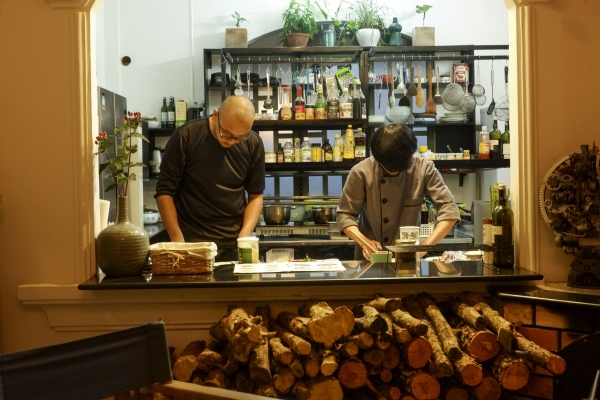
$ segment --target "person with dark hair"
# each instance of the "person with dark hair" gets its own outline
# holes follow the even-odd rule
[[[171,242],[215,242],[218,247],[217,261],[237,261],[237,238],[251,236],[262,212],[265,183],[264,147],[261,137],[251,130],[254,120],[254,107],[248,99],[240,96],[230,96],[208,118],[193,120],[176,129],[168,141],[160,168],[160,176],[157,183],[155,198]]]
[[[458,208],[451,193],[433,163],[416,153],[417,141],[413,132],[405,125],[395,123],[381,126],[371,137],[371,148],[372,156],[355,165],[351,170],[344,186],[338,205],[336,215],[338,229],[356,242],[354,259],[370,259],[370,255],[386,246],[395,245],[395,240],[399,238],[399,226],[419,226],[422,204],[426,196],[430,199],[437,212],[437,223],[435,229],[421,244],[430,245],[438,243],[460,219]]]

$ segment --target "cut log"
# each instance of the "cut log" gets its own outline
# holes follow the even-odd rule
[[[281,341],[280,337],[276,337],[269,340],[269,347],[275,361],[279,362],[283,364],[288,365],[293,361],[294,356],[290,348],[286,347]]]
[[[381,364],[384,368],[390,369],[394,369],[399,365],[401,360],[399,347],[395,343],[391,343],[384,351],[385,358]]]
[[[499,400],[502,393],[502,389],[498,380],[494,377],[488,372],[484,370],[482,381],[479,385],[475,387],[470,389],[474,396],[479,400]]]
[[[196,340],[198,341],[193,341],[188,344],[184,349],[179,357],[183,356],[192,355],[196,357],[206,348],[206,342],[203,340]]]
[[[527,339],[517,332],[515,335],[516,348],[528,359],[535,364],[540,366],[547,370],[554,375],[560,375],[566,370],[566,363],[564,359],[557,355],[550,352]]]
[[[335,352],[331,350],[327,349],[323,349],[318,353],[321,358],[321,365],[320,369],[321,373],[325,376],[332,376],[339,367],[339,355]]]
[[[400,400],[401,396],[401,389],[396,386],[389,385],[385,385],[379,388],[378,397],[379,395],[378,400]]]
[[[379,333],[386,332],[388,328],[386,320],[383,318],[375,308],[361,304],[357,304],[354,308],[355,321],[356,329],[362,332],[368,332],[375,336]]]
[[[317,377],[308,379],[306,384],[310,394],[309,400],[343,400],[343,392],[340,383],[336,378],[330,377],[319,376]]]
[[[227,389],[229,385],[225,376],[224,372],[219,368],[215,368],[208,372],[207,378],[202,384],[202,386],[213,387],[223,389]]]
[[[309,355],[304,356],[303,361],[305,374],[309,377],[314,377],[318,375],[320,371],[321,365],[321,361],[318,353],[314,348]]]
[[[501,387],[510,390],[518,390],[526,385],[529,377],[529,370],[521,358],[510,353],[503,351],[501,351],[494,360],[492,369],[493,375],[497,378],[500,383]]]
[[[370,364],[375,365],[380,365],[385,359],[385,353],[383,350],[375,348],[371,348],[371,349],[364,350],[361,354],[361,356],[362,360]]]
[[[386,368],[381,368],[381,370],[378,375],[381,382],[388,383],[392,381],[393,377],[392,371],[390,369]]]
[[[389,299],[382,296],[376,295],[375,299],[372,300],[365,304],[366,305],[374,308],[380,312],[391,312],[402,308],[402,300],[399,298],[393,298]]]
[[[277,392],[274,387],[270,384],[265,384],[267,385],[261,385],[255,388],[254,393],[252,394],[254,394],[271,398],[278,398]]]
[[[235,375],[234,380],[234,385],[235,389],[239,392],[246,393],[252,393],[253,387],[253,383],[247,368],[239,368]]]
[[[447,383],[441,383],[441,389],[440,400],[469,400],[469,390],[465,388],[449,382]]]
[[[360,349],[365,350],[371,348],[374,344],[374,340],[372,335],[366,332],[362,332],[357,334],[348,336],[345,340],[355,343],[359,348]]]
[[[482,380],[483,374],[481,365],[476,362],[473,358],[468,355],[463,353],[462,357],[458,360],[454,361],[455,370],[457,379],[462,383],[468,386],[476,386],[480,384]]]
[[[310,393],[305,383],[301,380],[297,379],[295,382],[293,387],[291,393],[294,397],[297,400],[308,400],[310,396]]]
[[[397,343],[401,344],[408,343],[412,338],[412,336],[410,332],[405,328],[403,328],[394,323],[392,325],[392,340],[393,340]]]
[[[415,397],[414,397],[409,394],[404,394],[403,396],[402,394],[401,400],[416,400]]]
[[[500,349],[500,346],[496,335],[487,329],[478,330],[468,325],[464,325],[459,328],[454,330],[456,336],[462,349],[471,356],[478,362],[483,362],[491,359],[497,355]]]
[[[341,357],[353,357],[357,355],[359,353],[359,349],[357,345],[353,342],[349,341],[344,341],[346,342],[338,343],[336,346],[336,350]]]
[[[259,324],[261,323],[261,317],[251,317],[241,308],[234,308],[214,326],[210,328],[210,333],[215,339],[220,340],[219,337],[225,336],[227,341],[233,345],[234,349],[232,353],[236,360],[242,362],[247,362],[252,349],[261,343],[261,332]]]
[[[385,333],[379,332],[375,337],[375,347],[380,349],[383,350],[387,349],[391,343],[391,336],[387,336],[387,333]]]
[[[305,373],[304,368],[302,361],[299,356],[295,356],[292,362],[289,366],[290,369],[296,378],[301,378],[303,377]]]
[[[479,330],[483,329],[485,326],[484,317],[472,307],[463,302],[456,300],[452,306],[452,311],[463,320],[473,327]]]
[[[454,371],[451,361],[445,353],[438,335],[430,324],[425,314],[421,308],[415,296],[406,296],[403,300],[404,306],[411,315],[427,324],[428,328],[426,332],[425,337],[431,345],[432,353],[431,361],[428,366],[428,372],[437,378],[449,377],[453,375]]]
[[[421,321],[417,319],[412,316],[408,312],[401,310],[396,310],[390,313],[394,322],[401,327],[405,328],[412,334],[417,336],[421,336],[425,334],[428,328],[428,326]]]
[[[403,346],[404,358],[405,362],[411,367],[415,369],[423,368],[427,364],[430,359],[432,355],[432,347],[429,341],[423,337],[419,336],[416,336],[408,343]]]
[[[364,386],[367,380],[367,370],[365,364],[361,361],[355,358],[350,358],[343,361],[339,369],[337,376],[339,381],[341,385],[347,388],[354,389]]]
[[[422,370],[415,370],[402,364],[398,370],[400,377],[400,382],[404,383],[406,392],[411,395],[416,399],[437,399],[440,393],[440,385],[437,379],[428,373]]]
[[[268,385],[272,384],[272,378],[269,359],[269,346],[267,340],[264,343],[254,348],[250,354],[249,363],[249,373],[252,381],[260,385]]]
[[[484,318],[486,326],[496,333],[500,344],[505,351],[512,351],[512,342],[514,334],[514,328],[512,324],[503,318],[485,302],[481,296],[470,292],[462,292],[459,296],[460,299],[469,305],[474,307]]]
[[[310,321],[308,324],[308,331],[312,339],[318,343],[324,344],[326,348],[331,348],[338,339],[350,335],[354,327],[355,321],[353,314],[346,306],[337,307],[334,311],[326,302],[311,302],[303,305],[299,310],[299,314],[305,316],[310,316]]]
[[[304,317],[299,316],[291,312],[284,311],[278,314],[276,321],[282,326],[294,334],[306,339],[312,340],[308,329],[308,325],[310,321],[310,318]]]
[[[207,372],[216,367],[222,365],[222,358],[221,354],[206,348],[197,356],[196,361],[197,368],[203,371]]]
[[[302,355],[306,355],[310,353],[312,346],[308,341],[284,328],[281,324],[271,319],[270,328],[274,330],[279,338],[292,349],[295,353]]]
[[[296,378],[290,369],[285,365],[273,361],[272,365],[273,371],[273,387],[281,394],[286,394],[290,392],[295,382]]]
[[[451,328],[447,322],[431,296],[424,292],[418,294],[417,299],[421,307],[428,317],[431,324],[435,329],[441,342],[444,351],[452,361],[458,360],[462,355],[458,342],[453,333]]]
[[[189,382],[193,372],[196,370],[197,364],[196,357],[192,355],[186,355],[188,356],[179,357],[174,366],[173,367],[173,377],[177,380],[185,382]]]

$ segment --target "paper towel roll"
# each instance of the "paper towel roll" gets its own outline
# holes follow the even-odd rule
[[[100,231],[101,231],[107,227],[108,222],[108,218],[110,205],[110,201],[101,199],[99,200],[100,220]]]

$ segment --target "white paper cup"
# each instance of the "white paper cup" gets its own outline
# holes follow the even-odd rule
[[[99,199],[100,222],[100,231],[101,231],[107,227],[108,223],[108,218],[110,205],[110,201],[106,200]]]

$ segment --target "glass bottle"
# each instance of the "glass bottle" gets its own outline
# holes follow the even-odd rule
[[[166,97],[163,97],[163,103],[161,109],[161,128],[167,128],[168,122],[168,113],[167,108]]]
[[[355,158],[354,153],[354,132],[351,125],[348,125],[345,136],[343,148],[343,159],[346,160],[352,160]]]
[[[326,25],[324,30],[323,31],[323,46],[327,47],[331,47],[335,46],[335,30],[334,30],[332,25]]]
[[[343,156],[343,142],[340,136],[340,134],[336,134],[334,135],[333,156],[333,161],[335,162],[339,162],[343,161],[342,154]]]
[[[308,137],[304,137],[302,144],[302,162],[311,162],[311,144]]]
[[[315,118],[315,105],[312,101],[313,96],[307,96],[306,104],[305,109],[305,119],[308,120],[314,120]]]
[[[321,84],[317,84],[317,98],[315,102],[315,119],[321,120],[322,119],[327,119],[327,105],[323,95],[323,88]]]
[[[359,98],[361,103],[360,108],[360,113],[358,114],[354,111],[355,118],[360,118],[365,119],[367,118],[366,99],[364,93],[363,93],[361,84],[360,80],[355,80],[356,84],[355,89],[355,93],[354,97]]]
[[[348,87],[344,87],[342,95],[339,101],[339,117],[347,119],[349,118],[353,118],[353,100],[349,93]]]
[[[289,88],[287,87],[283,87],[282,90],[282,95],[281,97],[282,101],[282,105],[279,111],[279,119],[284,120],[291,120],[293,116],[293,112],[290,103]]]
[[[502,152],[501,141],[501,133],[498,128],[498,124],[497,117],[493,117],[493,126],[492,130],[489,135],[490,149],[491,158],[494,158],[495,155]],[[495,148],[496,145],[499,148]]]
[[[334,161],[333,160],[333,149],[330,143],[328,138],[325,138],[325,141],[322,146],[323,157],[323,161],[328,162]]]
[[[510,133],[509,122],[508,118],[505,122],[505,129],[501,136],[502,146],[502,154],[504,159],[510,159]]]
[[[278,150],[276,156],[276,162],[279,163],[283,163],[284,161],[284,154],[283,149],[281,144],[278,145]]]
[[[393,46],[400,46],[402,45],[402,41],[401,36],[402,27],[398,22],[398,21],[397,17],[393,17],[393,21],[388,28],[390,32],[390,36],[389,40],[388,45]]]
[[[333,83],[328,86],[327,95],[327,119],[340,119],[340,111],[339,113],[340,104],[337,87],[335,83]]]
[[[169,105],[167,109],[167,127],[170,128],[174,128],[175,126],[175,112],[174,97],[171,96],[170,99]]]
[[[493,266],[499,268],[513,268],[514,264],[513,222],[513,211],[507,206],[507,186],[501,183],[498,187],[498,204],[494,210],[492,216],[492,230],[493,258]]]
[[[490,146],[489,135],[487,131],[487,126],[482,126],[482,131],[480,132],[479,145],[479,159],[489,159],[490,157]]]
[[[284,160],[284,162],[293,162],[294,160],[294,147],[291,141],[291,139],[288,139],[283,148]]]
[[[295,138],[294,141],[294,162],[301,162],[302,160],[302,145],[300,139],[301,138]]]
[[[429,223],[429,210],[426,201],[423,201],[421,208],[421,219],[420,223],[421,225],[425,225]]]
[[[297,86],[296,88],[297,92],[297,96],[294,102],[294,112],[295,116],[294,119],[297,120],[304,120],[306,119],[305,108],[305,101],[303,97],[302,96],[302,86]]]
[[[361,127],[359,127],[354,137],[354,153],[356,161],[363,161],[366,157],[366,135],[363,131]]]

